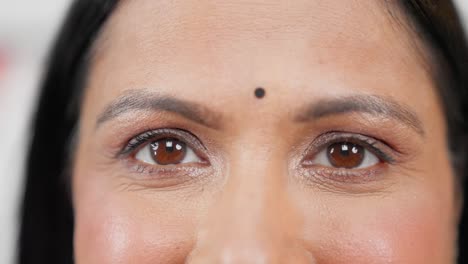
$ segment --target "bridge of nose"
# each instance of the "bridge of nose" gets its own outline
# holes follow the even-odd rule
[[[287,164],[284,159],[270,151],[265,151],[257,158],[260,151],[254,147],[248,147],[232,161],[226,177],[226,181],[218,197],[209,210],[206,219],[201,223],[195,248],[190,257],[188,263],[287,263],[294,259],[296,263],[314,263],[313,258],[300,243],[301,220],[299,214],[295,212],[294,205],[289,196]],[[251,152],[255,152],[254,156]]]

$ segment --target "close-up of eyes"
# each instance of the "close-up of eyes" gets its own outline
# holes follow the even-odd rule
[[[353,169],[365,169],[373,167],[381,163],[390,163],[394,162],[391,151],[391,147],[376,139],[367,136],[356,134],[357,135],[337,132],[332,132],[322,136],[317,139],[319,143],[313,144],[314,150],[309,151],[316,154],[309,155],[305,161],[305,165],[309,166],[318,167],[352,170]]]
[[[325,149],[319,152],[311,162],[310,160],[311,165],[319,165],[327,167],[341,168],[348,169],[358,169],[370,167],[374,166],[380,162],[379,158],[372,152],[365,147],[359,144],[348,142],[338,142],[330,145]]]
[[[163,166],[194,163],[201,163],[204,161],[197,152],[198,152],[203,148],[199,140],[189,133],[189,132],[177,129],[161,129],[157,130],[149,131],[139,135],[130,140],[121,154],[126,154],[132,157],[139,162],[149,165],[158,166]]]
[[[149,164],[158,165],[173,165],[177,164],[184,163],[200,162],[201,160],[195,153],[191,147],[190,147],[184,142],[175,138],[162,138],[145,145],[142,149],[140,149],[134,157],[138,160]]]
[[[189,132],[183,130],[167,128],[145,132],[135,137],[128,142],[122,153],[131,157],[137,161],[146,165],[157,166],[162,166],[203,163],[204,159],[198,153],[204,149],[202,143],[193,135]],[[378,147],[383,144],[374,139],[371,139],[361,135],[355,135],[354,138],[350,135],[342,135],[331,133],[331,135],[326,135],[324,139],[319,137],[318,140],[323,141],[308,152],[316,153],[304,161],[307,166],[346,170],[354,170],[371,168],[381,163],[392,163],[392,157]]]
[[[202,0],[138,1],[102,0],[18,1],[0,3],[0,101],[2,126],[0,169],[3,182],[0,228],[0,264],[94,264],[99,263],[178,264],[276,263],[315,264],[372,263],[436,264],[468,263],[468,57],[468,0],[307,0],[303,1],[285,0],[206,1]]]

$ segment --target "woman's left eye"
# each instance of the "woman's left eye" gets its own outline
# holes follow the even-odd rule
[[[330,145],[326,148],[315,155],[313,159],[309,161],[309,164],[314,165],[320,165],[326,167],[349,169],[359,169],[371,167],[379,163],[380,159],[374,154],[365,147],[359,144],[352,143],[346,142],[338,142]]]
[[[167,138],[163,138],[150,142],[152,143],[147,144],[136,153],[135,158],[140,161],[148,164],[157,165],[174,165],[186,163],[190,163],[201,162],[201,160],[189,146],[184,142],[178,139],[169,137]]]

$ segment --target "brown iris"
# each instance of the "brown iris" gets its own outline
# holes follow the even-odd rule
[[[328,159],[333,166],[339,168],[346,168],[348,169],[355,168],[362,164],[365,154],[365,149],[361,146],[355,144],[343,142],[333,144],[328,147],[327,152]]]
[[[181,162],[184,158],[186,154],[187,150],[186,144],[179,140],[172,138],[163,138],[165,139],[160,139],[150,144],[150,150],[151,156],[156,163],[160,165],[164,165],[177,164]]]

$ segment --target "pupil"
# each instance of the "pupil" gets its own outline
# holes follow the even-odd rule
[[[341,155],[345,156],[349,156],[350,155],[348,145],[344,144],[341,146]]]
[[[169,140],[167,141],[166,142],[166,151],[169,152],[173,152],[174,148],[173,147],[173,142]]]
[[[339,168],[349,168],[347,169],[355,168],[362,164],[364,157],[365,151],[363,147],[356,144],[349,143],[345,142],[335,143],[328,147],[327,155],[328,159],[332,166]]]
[[[152,143],[150,148],[151,156],[156,163],[160,165],[164,165],[177,164],[181,162],[184,158],[186,154],[186,145],[181,141],[176,139],[170,138],[162,139],[156,141]]]

